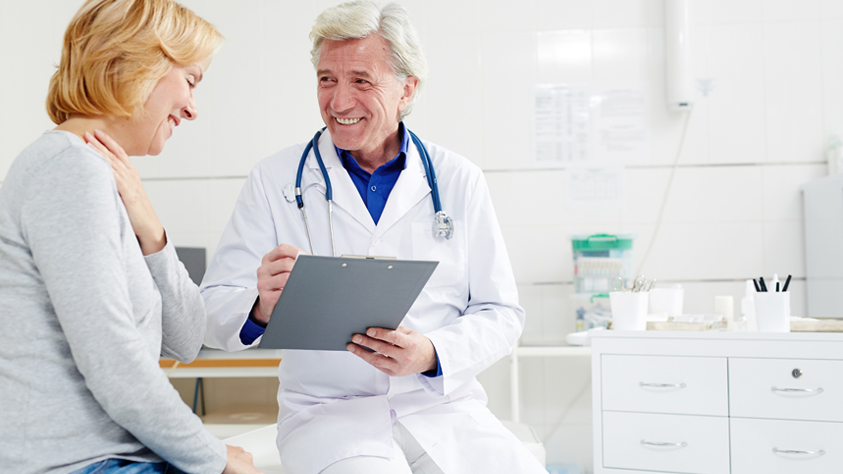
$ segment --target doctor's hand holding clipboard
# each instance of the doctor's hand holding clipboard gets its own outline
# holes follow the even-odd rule
[[[390,376],[403,376],[433,371],[437,369],[438,364],[434,347],[430,339],[418,332],[400,325],[396,330],[374,327],[368,328],[365,334],[354,334],[351,342],[346,346],[349,351],[379,370]],[[291,244],[281,244],[263,256],[260,266],[257,271],[257,287],[259,295],[250,315],[250,320],[264,327],[268,324],[277,303],[294,267],[297,256],[306,253]]]

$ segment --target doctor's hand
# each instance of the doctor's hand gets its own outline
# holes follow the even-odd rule
[[[252,455],[240,447],[226,445],[227,449],[227,463],[222,474],[264,474],[254,466]]]
[[[143,255],[149,255],[158,252],[163,249],[166,243],[166,236],[162,225],[154,211],[143,186],[138,172],[121,146],[103,131],[96,130],[94,136],[86,132],[85,141],[101,155],[102,155],[111,166],[116,181],[117,189],[126,209],[134,231],[139,241]]]
[[[288,244],[281,244],[262,257],[261,265],[257,271],[257,288],[259,292],[258,300],[252,310],[252,316],[261,323],[267,324],[292,270],[295,260],[301,249]]]
[[[429,338],[420,333],[400,325],[396,330],[392,330],[380,328],[368,328],[366,335],[356,334],[351,338],[353,342],[347,345],[348,350],[387,375],[399,377],[437,369],[437,361],[435,348]],[[376,352],[374,353],[367,351],[360,346],[368,347]]]

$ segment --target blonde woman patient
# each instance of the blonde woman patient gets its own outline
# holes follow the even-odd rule
[[[206,316],[199,290],[190,280],[144,192],[137,173],[127,156],[158,155],[178,126],[199,116],[193,94],[222,38],[215,28],[191,11],[170,0],[87,0],[66,30],[61,61],[51,81],[46,103],[49,116],[59,126],[45,132],[16,157],[0,190],[0,473],[257,474],[250,454],[225,444],[207,431],[170,384],[157,363],[161,355],[186,362],[195,358],[203,342]]]

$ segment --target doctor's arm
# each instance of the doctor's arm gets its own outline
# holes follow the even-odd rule
[[[267,322],[284,285],[298,250],[291,246],[279,245],[274,219],[263,179],[262,168],[260,163],[252,171],[244,184],[234,209],[201,285],[201,292],[208,316],[205,345],[231,351],[244,349],[257,343],[262,330],[259,325]],[[253,331],[250,338],[240,339],[245,325]]]
[[[468,301],[464,312],[449,325],[425,333],[435,347],[442,375],[432,378],[421,376],[420,380],[425,387],[435,393],[447,395],[464,384],[473,381],[478,374],[502,358],[510,354],[514,345],[521,334],[525,319],[525,312],[518,303],[517,289],[509,258],[487,186],[482,174],[478,173],[470,188],[465,215],[466,246],[468,267]]]

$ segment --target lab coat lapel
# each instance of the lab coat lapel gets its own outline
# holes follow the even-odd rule
[[[319,149],[330,178],[333,192],[333,201],[336,206],[344,210],[365,227],[370,232],[375,232],[375,224],[368,210],[361,199],[360,195],[342,164],[332,140],[330,133],[326,130],[322,135],[319,141]],[[321,172],[315,157],[307,161],[312,171],[320,175],[321,182]]]
[[[421,200],[430,194],[431,190],[426,177],[419,153],[412,142],[409,143],[406,164],[391,192],[377,226],[376,237],[381,236],[394,225],[412,208]]]

